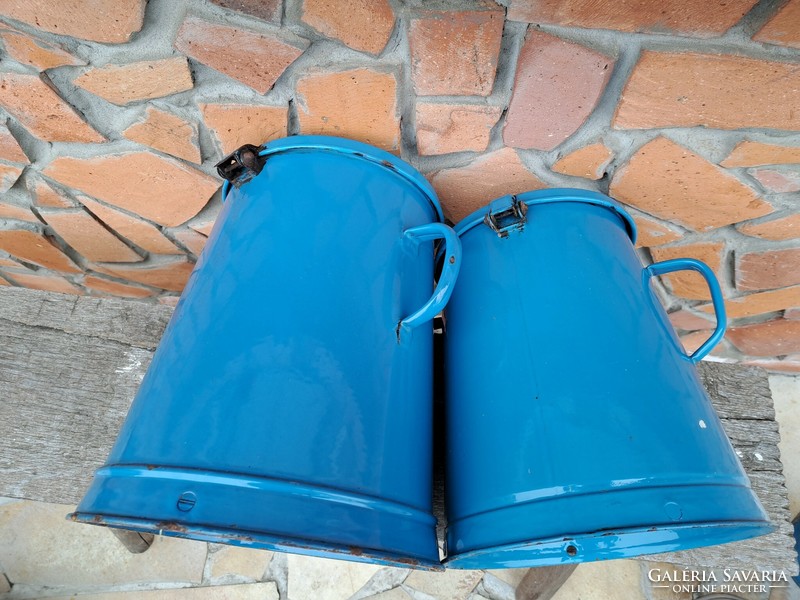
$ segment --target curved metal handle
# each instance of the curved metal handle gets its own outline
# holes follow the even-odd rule
[[[403,236],[419,242],[430,241],[436,239],[444,239],[443,255],[444,255],[443,268],[436,287],[431,297],[422,307],[398,323],[397,330],[398,343],[402,342],[403,334],[408,335],[410,331],[420,325],[430,321],[445,307],[452,293],[460,267],[461,259],[461,245],[460,240],[454,230],[448,226],[441,223],[431,223],[407,229]]]
[[[677,258],[653,264],[645,268],[648,278],[677,271],[686,270],[695,271],[703,276],[710,290],[716,318],[716,327],[711,335],[694,353],[687,357],[691,362],[696,363],[706,356],[723,337],[726,329],[726,316],[723,296],[718,282],[712,270],[704,263],[698,260],[689,258]]]

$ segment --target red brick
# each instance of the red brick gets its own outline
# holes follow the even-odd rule
[[[74,80],[74,84],[114,104],[125,105],[135,102],[166,96],[192,89],[193,82],[187,59],[181,56],[158,60],[138,62],[124,65],[109,65],[93,68]]]
[[[775,241],[781,241],[800,237],[800,214],[793,214],[788,216],[756,224],[743,225],[738,227],[741,232],[747,235],[753,236]]]
[[[210,0],[215,4],[221,7],[236,11],[274,24],[280,24],[282,8],[282,0]]]
[[[16,163],[25,164],[29,164],[29,160],[14,137],[4,123],[0,123],[0,160]]]
[[[0,267],[6,267],[23,268],[23,265],[9,258],[0,257]]]
[[[4,193],[13,187],[16,182],[23,171],[24,167],[19,165],[13,165],[0,163],[0,193]]]
[[[179,296],[171,296],[163,295],[158,297],[158,303],[164,305],[173,307],[177,306],[178,302],[179,302],[180,298]]]
[[[186,18],[178,33],[174,46],[180,51],[218,71],[254,89],[262,94],[266,93],[289,65],[302,54],[302,50],[285,42],[273,35],[262,35],[242,29],[209,22],[199,18],[190,16]]]
[[[0,203],[0,219],[13,219],[37,223],[39,223],[38,219],[33,214],[29,208],[5,203]]]
[[[216,215],[214,215],[213,218],[195,220],[187,224],[192,229],[208,237],[209,237],[213,228],[216,219]]]
[[[639,215],[633,215],[634,220],[637,228],[637,238],[636,247],[653,247],[667,244],[680,239],[682,234],[669,227],[666,226],[653,219]]]
[[[599,2],[595,0],[511,0],[508,12],[508,20],[594,29],[608,29],[627,32],[641,32],[661,34],[687,34],[699,37],[712,37],[722,34],[735,24],[756,4],[756,0],[736,0],[710,3],[706,0],[685,0],[678,2],[659,2],[655,0],[624,0],[620,2]]]
[[[601,179],[605,173],[606,168],[610,162],[612,157],[612,153],[603,143],[594,143],[574,151],[562,157],[553,165],[552,170],[558,173],[594,180]]]
[[[164,226],[177,226],[195,216],[219,187],[218,181],[201,172],[176,161],[147,152],[134,152],[124,154],[100,156],[86,159],[61,156],[55,159],[42,173],[67,186],[80,190],[88,195],[142,216]]]
[[[9,281],[0,277],[0,286],[11,286],[11,282],[10,284]],[[0,273],[0,276],[4,275],[1,271]]]
[[[32,66],[41,71],[66,65],[81,65],[86,64],[61,49],[16,31],[0,31],[4,46],[6,51],[11,58],[19,63]]]
[[[86,197],[80,197],[81,202],[88,210],[112,229],[125,238],[144,250],[154,254],[179,254],[180,250],[156,227],[136,217],[103,205]]]
[[[422,155],[434,155],[465,151],[483,152],[488,148],[490,132],[501,116],[502,108],[497,106],[419,102],[416,107],[416,129],[418,153]]]
[[[222,154],[227,155],[245,144],[260,145],[268,141],[286,136],[288,121],[288,108],[284,106],[271,106],[228,104],[198,104],[205,124],[215,135],[221,146]]]
[[[504,195],[520,193],[545,187],[544,183],[534,175],[523,165],[516,152],[510,148],[504,148],[481,156],[465,167],[444,169],[435,174],[431,179],[448,217],[456,222],[495,199]]]
[[[705,263],[719,276],[724,248],[724,243],[696,243],[677,246],[652,248],[651,253],[654,261],[659,262],[676,258],[694,258]],[[688,299],[710,299],[710,294],[708,286],[701,275],[692,271],[686,271],[665,276],[674,294]]]
[[[26,273],[15,271],[14,272],[2,273],[3,277],[9,278],[18,285],[27,288],[60,293],[78,295],[82,294],[82,290],[63,278],[56,275],[30,272]]]
[[[90,126],[48,85],[39,76],[15,73],[2,73],[0,77],[0,104],[36,137],[46,142],[80,142],[87,143],[104,141],[103,137]]]
[[[784,373],[800,373],[800,357],[796,356],[794,358],[788,357],[783,360],[757,360],[743,361],[743,364],[762,368],[769,371]]]
[[[613,69],[613,60],[602,54],[575,43],[566,41],[541,31],[531,30],[519,55],[513,94],[510,102],[503,134],[505,144],[516,148],[552,150],[574,133],[585,121],[598,102]]]
[[[752,39],[761,42],[786,46],[800,48],[800,0],[789,0],[762,28]]]
[[[679,336],[686,354],[693,354],[710,336],[708,331],[696,331]],[[709,353],[712,355],[716,355],[718,346]]]
[[[397,111],[397,83],[394,75],[366,69],[357,69],[341,72],[306,75],[298,81],[296,88],[301,100],[298,109],[301,133],[316,135],[330,135],[350,138],[365,142],[387,150],[398,150],[400,138],[400,123]]]
[[[145,0],[93,0],[89,3],[85,0],[60,0],[56,2],[49,0],[0,0],[0,14],[52,33],[105,43],[122,43],[128,41],[134,33],[140,30],[143,24]]]
[[[754,356],[777,356],[800,352],[800,321],[793,321],[780,319],[772,321],[730,329],[725,336],[742,352]]]
[[[69,198],[65,196],[60,192],[56,190],[47,183],[43,181],[37,181],[34,186],[32,193],[34,199],[34,203],[38,206],[52,207],[57,208],[72,208],[78,205]]]
[[[626,85],[613,122],[613,127],[626,129],[631,128],[686,127],[703,126],[720,129],[761,128],[800,130],[800,112],[795,109],[800,103],[800,88],[798,84],[797,65],[789,62],[771,62],[731,55],[710,55],[691,53],[664,53],[644,51]]]
[[[698,231],[704,231],[769,214],[772,210],[771,206],[759,198],[755,191],[724,170],[664,137],[659,137],[641,147],[625,166],[617,171],[611,183],[610,195],[643,211],[680,224]]]
[[[800,284],[800,248],[755,252],[741,254],[737,254],[736,269],[736,287],[741,290],[750,291],[780,288]]]
[[[0,249],[17,258],[52,270],[70,273],[79,273],[80,269],[64,254],[42,235],[33,231],[23,230],[1,230],[0,235]]]
[[[207,241],[207,237],[191,229],[184,229],[171,232],[174,237],[193,254],[196,256],[200,255]]]
[[[695,331],[699,330],[703,331],[713,329],[715,325],[708,317],[697,315],[685,309],[681,309],[671,313],[668,316],[674,328],[678,330],[691,331]]]
[[[723,167],[745,167],[786,164],[800,164],[800,148],[783,146],[750,141],[743,141],[738,143],[729,156],[720,163]]]
[[[137,298],[139,299],[153,296],[153,291],[140,287],[126,284],[92,275],[86,275],[82,281],[82,285],[92,291],[97,292],[101,295],[117,296],[127,298]]]
[[[750,174],[767,190],[776,193],[787,193],[800,191],[800,173],[794,173],[790,171],[780,171],[772,169],[753,169]]]
[[[418,95],[470,95],[487,96],[492,92],[497,66],[504,22],[504,12],[499,9],[487,10],[451,12],[428,11],[411,19],[409,37],[413,86]]]
[[[388,0],[343,0],[333,3],[329,0],[303,0],[302,21],[327,37],[341,40],[346,45],[357,50],[377,55],[385,48],[394,27],[395,17]]]
[[[178,116],[149,106],[143,119],[127,128],[122,134],[127,138],[174,156],[198,164],[202,162],[198,141],[198,129],[196,124],[185,120]]]
[[[153,287],[179,292],[183,290],[195,264],[182,260],[175,261],[127,267],[119,265],[107,266],[106,269],[109,273],[125,279]]]
[[[800,320],[800,308],[790,308],[785,311],[783,315],[785,319],[796,320]]]
[[[63,240],[85,258],[92,261],[111,262],[130,262],[141,261],[142,257],[107,230],[89,214],[81,209],[70,211],[41,211],[43,218]]]
[[[800,306],[800,285],[788,288],[750,294],[737,298],[725,300],[725,307],[728,318],[733,319],[748,317],[787,309]],[[702,312],[713,313],[713,307],[709,304],[698,307]]]

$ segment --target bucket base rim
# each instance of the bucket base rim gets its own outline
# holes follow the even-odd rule
[[[281,552],[396,567],[433,571],[441,571],[445,568],[439,561],[410,557],[372,549],[349,547],[311,540],[303,540],[287,536],[273,535],[263,532],[240,531],[197,525],[158,522],[153,520],[133,517],[111,516],[93,513],[73,512],[66,517],[75,522],[135,531],[185,539],[189,539],[256,549],[263,549]]]
[[[648,554],[656,554],[729,543],[775,532],[776,527],[767,521],[730,521],[725,522],[691,523],[650,527],[627,528],[583,534],[569,534],[547,539],[531,540],[472,550],[446,557],[443,562],[446,568],[469,569],[528,568],[597,561],[630,558]]]

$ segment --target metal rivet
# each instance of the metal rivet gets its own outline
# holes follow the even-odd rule
[[[578,551],[575,545],[570,545],[566,547],[566,552],[569,556],[573,557],[576,556]]]
[[[455,257],[453,256],[452,255],[449,259],[450,264],[454,264],[456,261]]]
[[[197,500],[196,495],[192,492],[184,492],[179,498],[177,502],[177,508],[181,511],[186,512],[191,511],[194,507]]]

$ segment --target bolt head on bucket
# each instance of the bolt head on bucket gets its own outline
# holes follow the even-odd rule
[[[296,136],[257,147],[244,147],[220,163],[220,171],[228,180],[223,209],[158,348],[110,456],[71,518],[77,521],[209,541],[405,567],[441,569],[432,510],[432,319],[448,300],[460,262],[458,237],[443,221],[434,191],[417,171],[393,155],[359,142],[320,136]],[[443,238],[454,263],[433,294],[433,244]]]
[[[638,556],[730,542],[768,533],[773,529],[757,499],[699,379],[694,365],[700,355],[686,355],[650,283],[654,276],[686,268],[702,273],[711,288],[720,322],[704,351],[724,332],[724,313],[716,280],[706,266],[688,259],[643,268],[634,250],[635,230],[631,217],[612,198],[586,190],[554,189],[502,197],[454,226],[462,241],[463,263],[457,287],[446,310],[447,326],[444,343],[447,417],[446,501],[447,523],[446,566],[473,569],[533,567]]]

